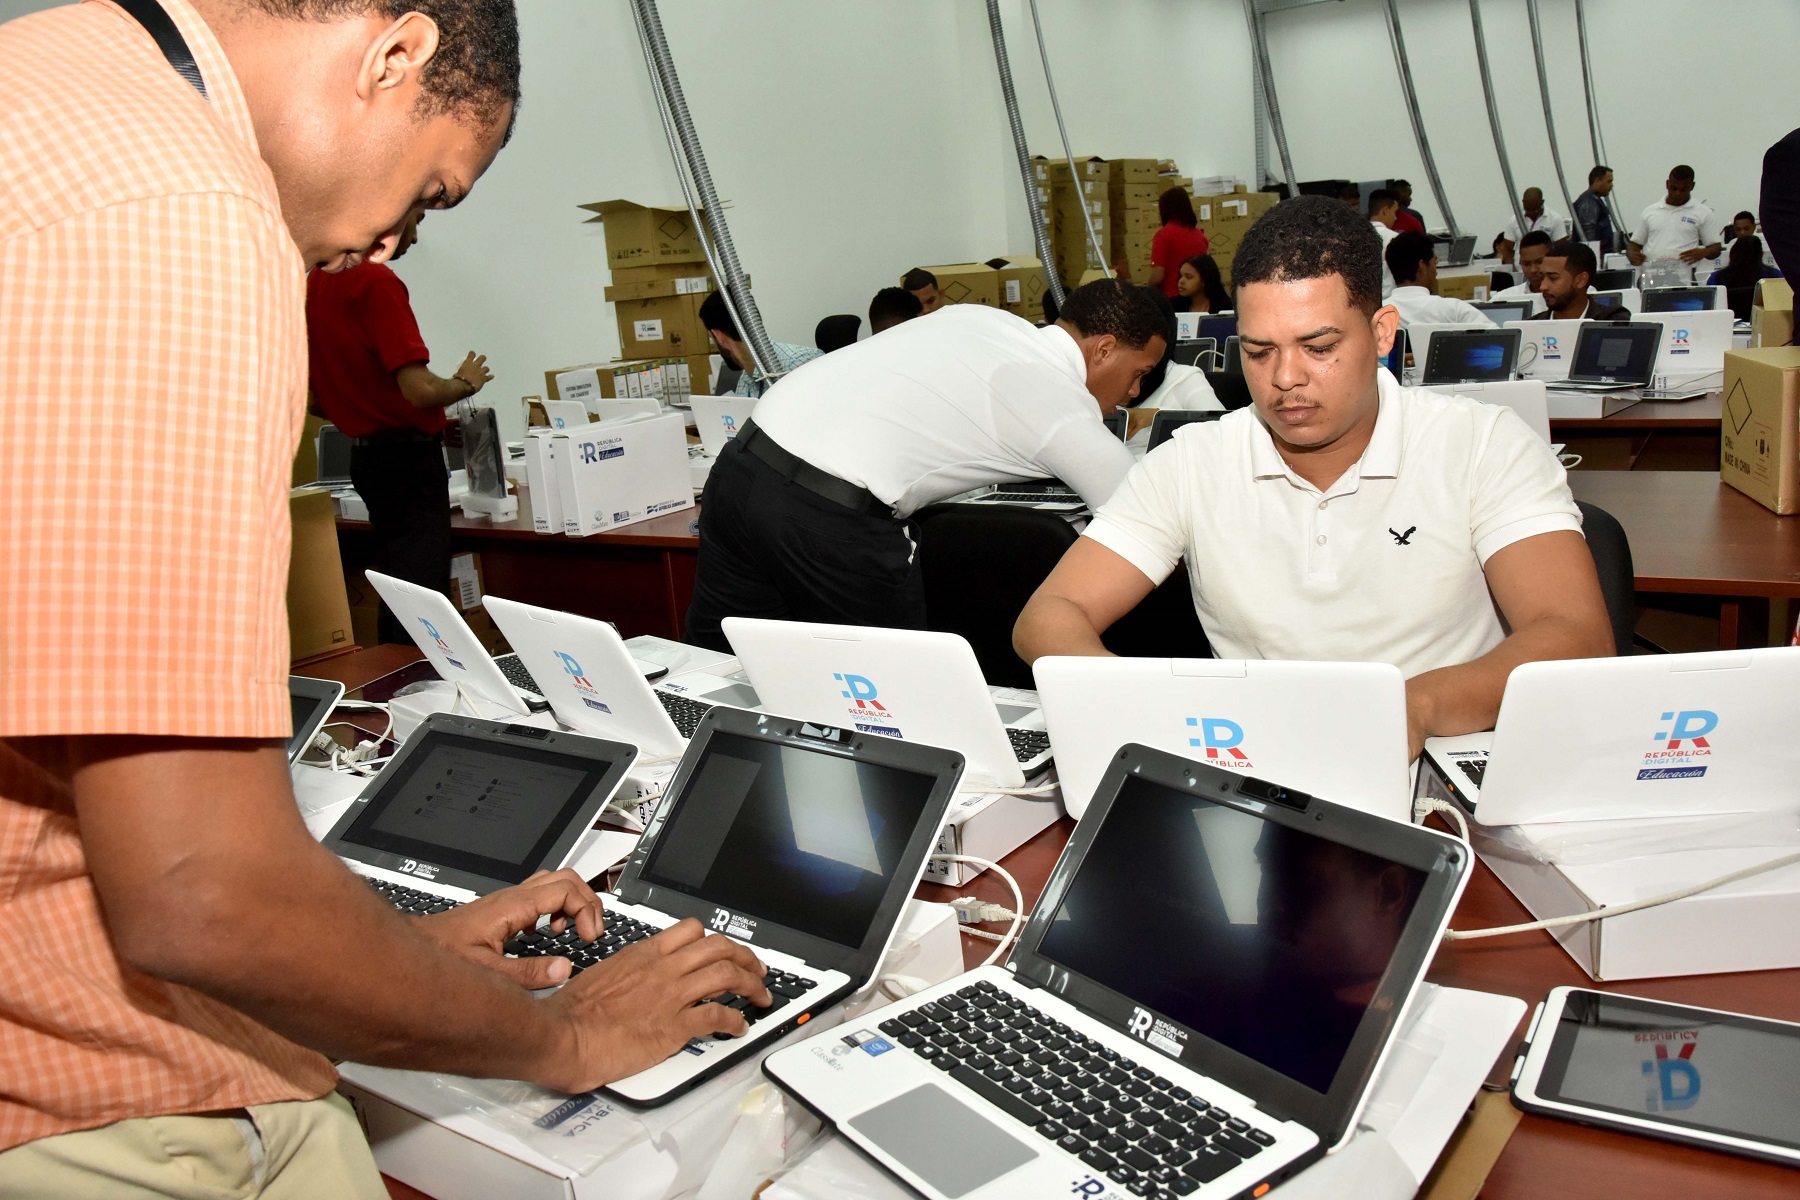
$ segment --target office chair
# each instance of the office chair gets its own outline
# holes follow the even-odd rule
[[[1604,601],[1613,630],[1616,654],[1630,655],[1637,646],[1657,651],[1662,649],[1635,634],[1637,611],[1635,596],[1635,574],[1628,539],[1621,525],[1611,514],[1587,502],[1576,501],[1583,520],[1583,531],[1596,566]]]
[[[1109,651],[1124,657],[1205,658],[1214,656],[1194,609],[1186,569],[1183,563],[1132,610],[1106,631],[1101,640]]]
[[[1733,311],[1736,321],[1751,321],[1756,289],[1755,284],[1738,287],[1728,287],[1726,292],[1729,307]]]
[[[862,320],[859,316],[852,314],[826,316],[818,322],[815,331],[815,345],[821,352],[828,353],[852,344],[857,340]]]

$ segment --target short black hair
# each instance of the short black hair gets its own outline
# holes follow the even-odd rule
[[[1583,242],[1571,239],[1567,239],[1554,242],[1546,257],[1563,258],[1567,269],[1571,275],[1586,273],[1591,281],[1598,268],[1598,262],[1591,248]]]
[[[735,340],[741,337],[736,323],[726,305],[723,291],[715,290],[709,294],[700,306],[698,314],[703,326],[710,331],[722,332]]]
[[[1592,168],[1588,174],[1588,182],[1590,186],[1602,179],[1608,174],[1612,173],[1613,169],[1608,166],[1602,165],[1597,165]]]
[[[1696,177],[1692,166],[1681,164],[1671,168],[1669,178],[1682,181],[1692,182]]]
[[[1407,179],[1393,179],[1389,181],[1389,189],[1397,192],[1402,189],[1411,189],[1413,185]]]
[[[1231,294],[1224,284],[1221,272],[1215,259],[1209,254],[1204,253],[1190,258],[1182,265],[1193,267],[1201,280],[1203,291],[1207,294],[1210,311],[1216,313],[1232,310]]]
[[[1733,223],[1739,220],[1749,220],[1754,223],[1756,218],[1754,214],[1747,210],[1737,212],[1733,219]]]
[[[1381,305],[1382,243],[1371,224],[1342,203],[1322,197],[1304,195],[1283,201],[1263,215],[1244,235],[1233,263],[1233,285],[1240,295],[1246,284],[1310,280],[1335,275],[1342,277],[1352,304],[1371,315]]]
[[[1410,284],[1416,279],[1422,266],[1435,257],[1435,243],[1426,235],[1409,231],[1400,233],[1388,242],[1384,254],[1386,263],[1396,285]]]
[[[936,287],[939,283],[934,274],[920,267],[914,267],[903,275],[900,286],[909,292],[916,292],[927,287]]]
[[[1084,336],[1112,335],[1122,344],[1132,349],[1144,349],[1153,338],[1170,339],[1174,311],[1160,291],[1117,279],[1100,279],[1081,286],[1068,294],[1060,310],[1060,319],[1072,325]]]
[[[1535,246],[1550,246],[1554,240],[1547,231],[1540,229],[1528,231],[1520,240],[1519,247],[1521,251],[1525,248]]]
[[[1339,202],[1349,201],[1361,205],[1361,192],[1357,184],[1346,182],[1338,187],[1336,195]]]
[[[1370,192],[1367,202],[1367,211],[1371,216],[1389,203],[1398,204],[1398,196],[1393,192],[1385,188],[1378,188]]]
[[[511,105],[515,112],[521,96],[520,40],[515,0],[249,0],[257,8],[278,18],[325,23],[374,13],[392,22],[414,11],[432,20],[439,29],[439,46],[421,74],[421,116],[448,114],[484,122],[494,119],[502,105]]]
[[[1197,227],[1198,222],[1191,200],[1187,192],[1179,187],[1171,187],[1160,193],[1158,201],[1159,219],[1164,224],[1174,223],[1189,228]]]
[[[887,287],[879,290],[872,299],[868,314],[871,332],[879,332],[888,327],[919,316],[924,312],[922,302],[911,292],[902,287]]]

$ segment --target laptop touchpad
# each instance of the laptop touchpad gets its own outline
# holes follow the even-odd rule
[[[917,1087],[848,1121],[851,1127],[943,1195],[952,1198],[963,1196],[1038,1157],[1038,1153],[933,1083]]]

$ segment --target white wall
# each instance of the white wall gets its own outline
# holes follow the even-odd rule
[[[1696,195],[1728,218],[1739,209],[1756,209],[1762,152],[1800,122],[1800,111],[1782,100],[1800,37],[1800,7],[1783,0],[1589,0],[1586,6],[1602,127],[1621,209],[1631,221],[1646,205],[1662,198],[1667,168],[1684,161],[1697,170]],[[1408,177],[1415,185],[1415,203],[1435,226],[1442,218],[1427,186],[1396,77],[1381,0],[1347,0],[1274,13],[1268,17],[1270,52],[1295,170],[1302,179]],[[1511,215],[1487,121],[1466,0],[1400,0],[1399,9],[1428,135],[1459,224],[1489,243]],[[1568,215],[1553,174],[1524,0],[1482,0],[1482,13],[1504,135],[1517,187],[1542,186],[1551,208]],[[1572,2],[1540,0],[1556,125],[1571,196],[1580,193],[1592,163]]]

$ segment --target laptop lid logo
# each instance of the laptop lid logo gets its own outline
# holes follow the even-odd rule
[[[1690,354],[1689,331],[1685,329],[1672,329],[1670,354]]]
[[[582,666],[573,656],[561,651],[552,651],[571,680],[582,701],[587,707],[610,714],[612,711],[608,705],[598,699],[597,691],[585,676]]]
[[[1686,779],[1704,777],[1713,752],[1708,739],[1719,726],[1719,715],[1711,710],[1680,710],[1661,713],[1660,720],[1671,723],[1669,728],[1654,733],[1656,748],[1645,754],[1637,774],[1637,780]]]
[[[442,637],[435,625],[428,619],[422,616],[417,619],[438,648],[443,651],[448,663],[460,670],[467,670],[466,666],[455,657],[451,647]]]
[[[1558,344],[1558,338],[1554,335],[1547,335],[1542,338],[1543,356],[1546,360],[1558,359],[1562,357]]]
[[[721,420],[724,432],[727,437],[735,437],[738,432],[737,420],[733,414],[726,412],[721,414]]]
[[[833,679],[844,685],[839,695],[852,702],[845,710],[854,719],[854,727],[859,731],[897,738],[904,736],[893,724],[875,724],[874,721],[893,722],[893,716],[878,699],[879,692],[875,684],[867,677],[849,673],[833,673]]]
[[[1187,717],[1184,722],[1189,729],[1198,731],[1198,736],[1189,735],[1186,742],[1190,747],[1203,749],[1205,760],[1221,767],[1237,769],[1249,769],[1254,765],[1240,746],[1244,739],[1244,731],[1241,725],[1228,719],[1207,717]]]

